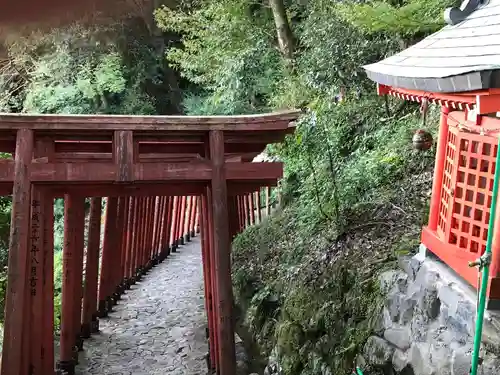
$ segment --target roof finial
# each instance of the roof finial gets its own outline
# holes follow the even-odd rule
[[[464,0],[460,7],[461,8],[453,7],[447,8],[444,13],[444,17],[447,24],[451,25],[455,25],[463,21],[471,14],[481,5],[486,4],[489,0]]]

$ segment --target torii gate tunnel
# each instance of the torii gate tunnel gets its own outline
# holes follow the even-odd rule
[[[0,194],[12,196],[12,208],[5,321],[1,375],[45,375],[57,373],[72,374],[85,338],[99,331],[98,320],[110,312],[121,294],[157,263],[162,261],[183,242],[201,230],[204,279],[210,350],[209,355],[211,369],[222,375],[235,375],[235,357],[230,253],[232,238],[261,214],[260,193],[254,208],[254,193],[275,185],[283,172],[282,162],[250,162],[270,143],[281,142],[294,128],[293,122],[299,115],[298,110],[271,114],[250,116],[68,116],[46,115],[0,115],[0,152],[11,153],[13,158],[0,160]],[[53,280],[54,198],[64,197],[64,235],[60,359],[54,359],[54,305]],[[104,197],[106,201],[103,246],[100,250],[101,204]],[[85,216],[89,215],[86,253],[85,249]],[[85,207],[86,198],[91,198],[90,210]]]

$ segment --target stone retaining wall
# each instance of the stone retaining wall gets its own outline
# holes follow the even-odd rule
[[[434,259],[419,254],[414,257],[400,259],[400,270],[386,272],[381,277],[381,286],[387,297],[374,335],[369,338],[359,359],[360,364],[364,367],[371,365],[381,370],[386,374],[421,375],[469,375],[476,311],[476,293],[444,265]],[[484,342],[482,355],[483,361],[478,374],[485,375],[500,374],[500,319],[488,312],[485,322]]]

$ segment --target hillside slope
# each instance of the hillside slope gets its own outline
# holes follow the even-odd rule
[[[380,306],[376,278],[380,271],[392,267],[397,255],[414,251],[419,241],[420,228],[427,216],[435,148],[422,153],[412,149],[412,134],[421,127],[436,135],[438,109],[432,107],[425,122],[418,105],[376,97],[374,84],[367,80],[361,67],[403,48],[441,27],[443,10],[453,1],[438,0],[378,1],[365,3],[297,0],[269,2],[269,7],[259,2],[207,0],[188,10],[160,9],[156,14],[160,28],[183,35],[181,47],[168,50],[167,58],[189,80],[198,85],[199,90],[190,92],[183,103],[187,112],[193,114],[222,114],[260,112],[274,109],[300,107],[306,110],[295,131],[284,144],[267,148],[267,152],[285,162],[285,176],[282,182],[282,206],[270,219],[238,236],[233,245],[233,279],[236,302],[240,311],[240,332],[257,347],[260,358],[275,357],[286,375],[351,374],[356,354],[371,332],[373,320]]]

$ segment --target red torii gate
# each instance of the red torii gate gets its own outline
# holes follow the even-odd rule
[[[249,116],[118,116],[0,115],[0,152],[12,153],[13,159],[0,160],[0,193],[13,196],[3,354],[0,375],[46,375],[54,373],[53,236],[53,198],[62,196],[65,200],[62,301],[59,373],[72,374],[85,338],[98,331],[98,317],[105,317],[123,292],[154,265],[163,260],[201,227],[205,292],[210,341],[210,365],[220,375],[235,375],[235,362],[230,250],[232,237],[255,221],[254,194],[265,186],[275,186],[282,173],[282,163],[251,163],[252,159],[270,143],[279,142],[294,129],[293,122],[299,115],[298,111]],[[90,196],[91,201],[85,273],[83,278],[85,201]],[[102,196],[107,199],[103,246],[99,275],[100,225]],[[260,193],[257,193],[257,217],[261,217]]]

